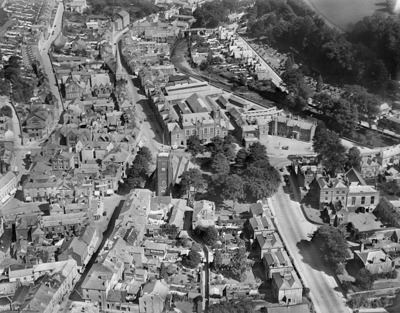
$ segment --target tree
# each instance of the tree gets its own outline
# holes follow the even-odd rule
[[[127,180],[128,184],[132,187],[140,187],[147,181],[149,169],[149,165],[152,158],[150,150],[146,147],[141,147],[138,152],[133,162],[131,167],[127,170]]]
[[[144,146],[140,148],[137,154],[141,156],[150,162],[152,161],[152,156],[151,152],[149,148],[145,146]]]
[[[357,275],[354,284],[356,286],[362,290],[371,290],[374,280],[373,274],[367,269],[366,268],[362,268]]]
[[[224,154],[220,153],[219,153],[213,157],[211,167],[213,170],[215,174],[220,176],[228,174],[230,170],[230,167],[229,162],[227,158]]]
[[[267,160],[261,160],[253,164],[250,164],[243,172],[242,176],[245,182],[245,193],[248,199],[254,201],[269,197],[276,193],[280,184],[281,180],[279,172],[275,168],[271,166]]]
[[[204,147],[202,146],[200,138],[196,135],[193,135],[189,137],[187,141],[187,148],[192,157],[196,157],[197,155],[202,153],[204,149]]]
[[[168,279],[168,271],[167,267],[164,262],[162,262],[159,269],[159,274],[160,278],[165,280]]]
[[[247,259],[248,253],[247,255],[246,249],[244,245],[241,245],[236,251],[236,252],[232,257],[230,265],[230,269],[233,275],[239,278],[243,278],[243,273],[244,273],[248,270],[249,266]]]
[[[214,252],[213,264],[213,268],[218,272],[222,265],[223,265],[223,261],[222,254],[220,249],[216,249],[215,254]]]
[[[292,69],[294,65],[294,62],[292,54],[290,54],[287,59],[285,63],[285,69],[288,70]]]
[[[254,304],[250,301],[239,301],[239,302],[230,300],[232,301],[230,301],[222,302],[208,307],[206,311],[206,313],[254,313]]]
[[[189,255],[185,256],[182,260],[182,264],[186,267],[191,268],[195,268],[200,264],[201,260],[201,256],[198,252],[191,249],[188,254]]]
[[[248,159],[246,160],[250,163],[253,163],[260,160],[268,160],[267,152],[266,151],[266,147],[259,142],[254,142],[249,148]]]
[[[319,93],[323,90],[323,80],[321,75],[319,75],[317,79],[316,86],[316,92]]]
[[[326,125],[329,129],[334,131],[340,134],[350,134],[354,128],[357,120],[358,120],[358,112],[356,107],[351,106],[347,100],[335,98],[328,94],[324,92],[315,95],[314,99],[317,104],[319,109],[323,115],[323,119]]]
[[[234,137],[230,135],[229,135],[224,138],[222,138],[218,136],[211,138],[210,142],[207,146],[208,151],[210,152],[212,157],[214,157],[218,154],[224,154],[229,161],[233,161],[235,158],[235,152],[233,142],[234,144]]]
[[[175,239],[177,236],[179,232],[179,228],[174,225],[169,224],[165,224],[165,225],[161,227],[161,229],[162,233],[166,234],[171,239]]]
[[[348,151],[347,156],[347,158],[345,166],[347,170],[353,168],[358,171],[362,170],[361,169],[361,162],[362,158],[361,157],[360,151],[357,147],[353,147]]]
[[[0,116],[6,116],[12,118],[12,108],[10,106],[6,105],[4,105],[4,106],[0,108]]]
[[[336,228],[332,226],[328,225],[323,225],[318,228],[314,233],[312,238],[312,242],[315,243],[322,253],[324,260],[336,268],[343,264],[350,255],[348,251],[348,244],[345,238],[341,232]]]
[[[327,170],[333,175],[338,171],[342,169],[346,159],[345,148],[341,143],[339,136],[334,132],[329,132],[326,128],[321,125],[317,127],[313,140],[313,147],[315,152],[318,153],[318,156]]]
[[[191,188],[193,188],[194,193],[195,193],[201,188],[205,188],[206,184],[206,182],[203,178],[202,174],[199,169],[195,168],[192,168],[182,173],[181,178],[180,184],[181,190],[187,194],[189,194]]]
[[[243,148],[239,150],[236,155],[236,159],[235,161],[237,166],[243,167],[246,163],[246,161],[248,157],[248,153],[246,149],[244,148]]]
[[[360,86],[356,85],[347,86],[345,91],[343,95],[344,98],[353,104],[357,107],[358,117],[360,122],[365,120],[370,126],[376,118],[379,111],[379,102],[376,96],[370,93],[364,88]]]
[[[400,187],[395,179],[391,181],[387,182],[379,182],[378,185],[378,189],[381,193],[381,195],[396,196],[400,196]]]
[[[207,227],[199,226],[194,230],[194,234],[199,238],[202,239],[205,244],[209,246],[214,246],[219,239],[219,235],[217,230],[215,227],[211,226]]]
[[[227,176],[224,183],[223,184],[222,194],[222,198],[226,200],[232,200],[233,202],[233,209],[234,209],[236,201],[240,199],[244,198],[244,185],[245,187],[244,181],[239,175],[235,174],[232,174]]]

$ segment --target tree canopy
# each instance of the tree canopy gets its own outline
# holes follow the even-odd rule
[[[339,136],[334,132],[330,132],[323,126],[318,126],[315,133],[313,140],[313,147],[319,158],[322,162],[325,168],[332,174],[334,174],[338,171],[342,169],[345,162],[346,161],[345,148],[341,143]]]
[[[362,170],[361,169],[361,160],[362,160],[360,151],[357,147],[354,147],[350,148],[347,154],[347,159],[345,164],[346,170],[353,168],[358,171]]]
[[[357,108],[350,105],[350,102],[344,99],[335,98],[327,93],[323,92],[318,94],[314,95],[314,100],[322,114],[321,118],[325,123],[328,128],[340,134],[350,134],[354,130],[358,116]]]
[[[4,106],[0,108],[0,116],[6,116],[11,118],[12,116],[12,108],[10,106],[6,105],[4,105]]]
[[[193,249],[191,249],[188,254],[187,256],[183,257],[182,262],[182,264],[186,267],[191,268],[195,268],[200,264],[201,260],[201,256],[198,252]]]
[[[381,12],[377,12],[355,24],[348,34],[343,34],[326,24],[324,20],[313,10],[308,7],[303,1],[293,0],[282,1],[270,0],[256,0],[255,5],[248,9],[247,19],[248,17],[247,34],[252,37],[258,38],[262,37],[269,45],[277,45],[290,43],[291,47],[303,57],[301,62],[321,74],[323,78],[327,77],[339,80],[343,82],[360,84],[379,93],[384,93],[389,81],[389,73],[394,78],[398,73],[397,69],[400,62],[399,52],[400,34],[399,36],[400,22],[396,15],[389,15]],[[299,86],[298,81],[289,87],[289,92],[293,86]],[[291,72],[294,68],[287,68]]]
[[[211,226],[207,227],[199,226],[194,230],[194,234],[203,241],[206,245],[210,246],[214,246],[219,239],[219,235],[217,230],[215,227]]]
[[[362,268],[357,275],[354,284],[356,286],[362,290],[371,290],[374,282],[374,278],[372,273],[367,269],[366,268]]]
[[[12,99],[16,102],[23,103],[27,103],[32,98],[33,94],[34,85],[28,80],[21,75],[21,59],[17,56],[11,56],[8,61],[8,64],[5,65],[4,68],[0,70],[0,95],[11,96],[10,92],[12,87]]]
[[[244,181],[239,175],[235,174],[231,174],[226,177],[224,182],[223,185],[222,194],[222,198],[226,200],[232,200],[233,202],[233,208],[234,208],[236,201],[244,198],[245,195],[244,190],[245,185]]]
[[[195,168],[192,168],[187,171],[183,172],[181,176],[180,186],[183,192],[187,194],[190,190],[190,188],[193,188],[195,193],[201,188],[205,188],[206,184],[206,182],[203,178],[202,174],[199,169]]]
[[[194,11],[193,15],[196,20],[192,27],[197,27],[214,28],[218,26],[222,22],[226,22],[228,19],[228,15],[232,12],[239,7],[239,0],[216,0],[211,2],[207,2],[200,6]]]
[[[242,301],[238,302],[232,301],[229,301],[225,302],[220,302],[222,303],[212,305],[207,308],[206,313],[254,313],[254,304],[250,301]]]
[[[262,160],[267,160],[268,162],[267,150],[266,152],[266,147],[259,142],[254,142],[249,148],[247,162],[249,163],[253,163]]]
[[[216,156],[218,154],[222,154],[226,157],[228,161],[233,161],[235,158],[235,152],[233,142],[234,144],[234,137],[230,135],[229,135],[224,138],[222,138],[218,136],[211,138],[211,142],[207,145],[207,149],[211,154],[212,158]]]
[[[348,251],[348,244],[345,238],[341,232],[335,227],[328,225],[323,225],[318,228],[313,235],[312,240],[318,247],[322,253],[324,260],[328,263],[332,265],[336,268],[345,262],[350,255]]]
[[[377,184],[378,189],[381,193],[381,195],[394,196],[400,196],[400,187],[396,180],[388,181],[389,182],[384,181],[378,182],[378,186]]]
[[[142,18],[158,11],[158,8],[155,6],[153,1],[143,0],[88,0],[89,7],[85,13],[88,14],[104,14],[108,16],[112,16],[114,11],[118,9],[123,8],[134,18]]]
[[[131,166],[127,172],[127,178],[128,184],[132,187],[142,187],[145,182],[147,181],[149,172],[149,166],[152,159],[152,155],[148,147],[142,146],[139,150]]]
[[[374,95],[368,92],[364,87],[357,85],[353,85],[351,86],[347,86],[343,95],[343,97],[351,103],[351,104],[356,106],[358,114],[359,121],[364,121],[370,124],[375,120],[379,111],[379,106],[378,108],[379,103],[378,98]]]
[[[170,224],[166,224],[161,227],[161,229],[162,233],[166,234],[171,239],[175,239],[177,236],[179,232],[179,230],[177,226]]]
[[[191,135],[187,140],[187,148],[188,152],[193,156],[191,157],[195,157],[203,152],[204,148],[199,137],[196,135]]]
[[[227,175],[229,173],[230,169],[229,161],[225,155],[221,153],[219,153],[212,158],[211,168],[212,168],[214,173],[219,176]]]

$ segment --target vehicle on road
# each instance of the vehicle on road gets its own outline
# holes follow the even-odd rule
[[[282,149],[284,150],[288,150],[290,148],[287,146],[283,146]]]

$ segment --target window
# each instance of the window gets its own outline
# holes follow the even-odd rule
[[[344,192],[346,191],[342,191],[342,194],[346,193]]]
[[[356,199],[355,197],[352,197],[351,204],[354,205],[355,205]]]
[[[204,128],[203,131],[204,134],[207,134],[208,132],[208,128]]]
[[[214,133],[214,128],[212,127],[211,126],[210,131],[211,134]]]
[[[328,197],[327,198],[326,196],[325,201],[328,201]]]
[[[336,191],[336,194],[339,194],[339,191]]]
[[[196,135],[196,130],[194,128],[192,131],[192,135]]]
[[[325,192],[326,195],[330,194],[328,193],[330,192]]]
[[[216,130],[216,135],[220,135],[220,130]]]
[[[186,130],[186,136],[190,136],[190,130]]]
[[[179,139],[180,138],[180,134],[176,134],[176,138]]]
[[[361,197],[361,204],[364,205],[365,203],[365,197]]]
[[[375,200],[375,196],[371,196],[371,202],[369,203],[374,204]]]

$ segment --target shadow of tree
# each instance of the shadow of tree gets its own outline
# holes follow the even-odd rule
[[[324,260],[320,250],[313,244],[310,241],[306,240],[302,240],[297,243],[297,244],[300,254],[303,257],[302,261],[310,266],[314,269],[318,271],[322,271],[326,273],[326,274],[330,276],[334,276],[333,270],[328,266],[326,261]]]

